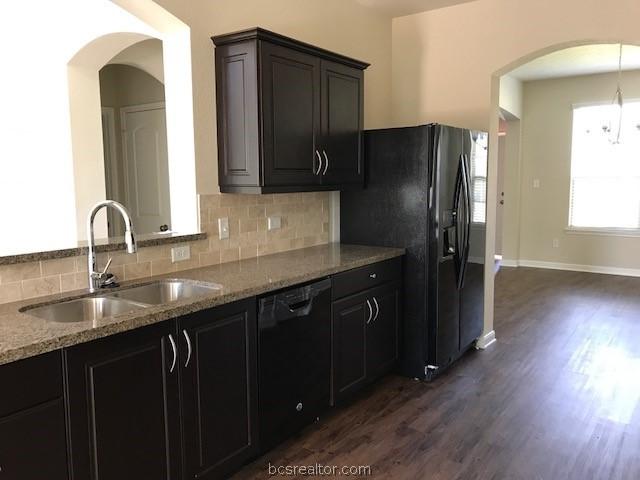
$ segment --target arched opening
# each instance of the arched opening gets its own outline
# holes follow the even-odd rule
[[[497,70],[492,77],[490,130],[491,144],[498,147],[490,150],[488,205],[495,205],[488,211],[486,288],[485,296],[490,309],[494,304],[494,254],[504,255],[503,265],[536,267],[637,276],[638,268],[623,252],[634,248],[631,237],[611,236],[611,231],[576,232],[570,215],[579,203],[590,197],[590,208],[606,199],[605,191],[583,186],[577,189],[575,174],[577,140],[573,128],[576,112],[582,106],[598,104],[607,107],[611,106],[618,79],[618,44],[607,42],[581,41],[559,44],[529,53]],[[640,92],[628,87],[638,83],[632,76],[640,73],[639,48],[629,42],[623,42],[624,50],[622,82],[627,88],[628,100],[640,98]],[[491,342],[493,338],[493,323],[485,326],[486,343]],[[509,173],[505,166],[505,152],[515,161]],[[589,133],[601,135],[603,126],[597,126]],[[516,108],[512,97],[520,95],[520,105]],[[611,208],[598,219],[621,209]],[[512,85],[520,77],[520,92]],[[522,222],[524,217],[527,221],[516,226],[507,224],[514,221]],[[518,184],[509,191],[508,181]],[[627,209],[628,216],[634,217],[633,209]],[[512,231],[503,236],[508,227]]]
[[[185,25],[153,2],[147,1],[130,5],[126,2],[118,3],[144,24],[137,32],[116,32],[106,34],[92,40],[74,54],[68,64],[70,115],[75,184],[76,224],[79,239],[84,239],[86,215],[93,204],[110,196],[117,196],[136,212],[141,233],[154,233],[164,231],[192,233],[198,230],[198,211],[196,194],[189,30]],[[163,165],[166,156],[166,167],[157,168],[152,172],[144,169],[127,179],[123,172],[115,173],[105,169],[104,155],[111,155],[111,159],[127,155],[126,139],[121,138],[120,133],[102,122],[122,123],[122,117],[111,122],[109,110],[102,111],[100,88],[100,73],[107,64],[122,65],[122,69],[140,69],[163,85],[163,102],[129,102],[127,114],[130,118],[130,125],[146,116],[148,121],[162,106],[162,113],[155,122],[161,131],[166,129],[166,141],[160,142],[163,152],[147,162],[158,162]],[[115,220],[109,223],[105,213],[101,212],[95,223],[96,236],[101,237],[119,233]],[[145,176],[154,181],[139,182],[139,196],[131,186],[134,182],[129,181],[136,175]],[[153,227],[142,219],[150,217],[149,211],[155,212]],[[144,104],[156,106],[147,110],[134,109]],[[112,137],[107,144],[102,139],[112,131]],[[126,85],[120,85],[119,92],[127,91]],[[153,198],[153,202],[145,204],[143,199]],[[165,210],[164,214],[158,216],[159,210]]]

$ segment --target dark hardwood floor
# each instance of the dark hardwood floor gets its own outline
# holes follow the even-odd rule
[[[614,276],[524,268],[514,269],[503,268],[497,276],[495,328],[498,342],[485,351],[471,351],[445,375],[430,384],[393,376],[387,377],[364,392],[349,406],[335,411],[293,439],[244,468],[234,479],[268,478],[268,465],[371,465],[371,478],[467,480],[502,479],[551,480],[640,479],[640,279]]]

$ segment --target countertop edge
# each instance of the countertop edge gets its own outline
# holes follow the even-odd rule
[[[0,352],[0,365],[6,364],[65,348],[133,330],[158,323],[206,309],[261,295],[294,285],[311,281],[339,273],[402,256],[406,253],[405,249],[381,247],[385,249],[379,253],[338,266],[319,269],[263,285],[216,296],[206,297],[153,307],[135,312],[141,314],[134,317],[129,316],[121,321],[107,324],[103,326],[69,334]],[[179,278],[181,272],[176,272],[172,275]],[[123,315],[132,315],[128,313]]]
[[[87,255],[87,246],[77,246],[68,248],[45,251],[11,255],[0,256],[0,266],[10,265],[47,260],[64,258]],[[206,239],[208,235],[204,232],[188,234],[177,234],[170,236],[166,236],[158,235],[158,237],[137,239],[137,244],[138,248],[143,248],[164,245],[189,242]],[[124,240],[118,240],[108,243],[103,243],[95,245],[95,252],[100,253],[122,250],[126,247]]]

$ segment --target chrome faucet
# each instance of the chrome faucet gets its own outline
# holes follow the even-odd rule
[[[96,204],[89,213],[87,222],[88,254],[87,258],[88,264],[88,276],[89,290],[93,293],[98,289],[107,285],[107,281],[111,278],[107,272],[111,262],[110,258],[105,268],[102,272],[96,271],[97,261],[95,250],[94,227],[93,225],[96,214],[104,207],[109,207],[113,208],[119,212],[123,218],[125,223],[125,229],[124,238],[128,253],[135,253],[137,249],[132,221],[128,211],[122,204],[112,200],[106,200]]]

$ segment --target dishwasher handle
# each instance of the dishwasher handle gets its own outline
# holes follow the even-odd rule
[[[314,296],[313,298],[287,305],[289,309],[290,313],[299,313],[306,312],[305,314],[309,312],[311,305],[312,307]]]
[[[259,324],[260,328],[270,328],[275,326],[279,323],[290,319],[304,317],[309,315],[314,306],[314,301],[317,297],[331,288],[331,282],[329,278],[321,281],[295,288],[273,295],[261,298],[259,302]]]

